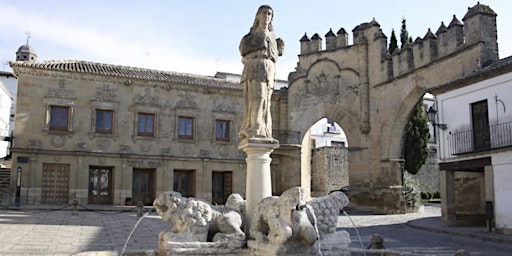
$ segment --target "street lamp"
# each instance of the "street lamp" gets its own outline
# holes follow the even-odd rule
[[[427,112],[427,116],[430,123],[434,126],[436,126],[443,130],[445,130],[447,129],[447,125],[445,124],[441,124],[436,122],[437,116],[436,117],[437,112],[438,111],[434,109],[433,106],[430,106]]]
[[[17,167],[17,181],[16,192],[15,203],[15,207],[19,207],[20,205],[20,198],[21,190],[20,192],[21,186],[21,181],[22,167]]]

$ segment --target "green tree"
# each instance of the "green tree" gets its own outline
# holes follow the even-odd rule
[[[403,49],[406,45],[412,43],[412,37],[409,36],[406,25],[406,20],[404,17],[402,20],[402,25],[400,35],[401,48]]]
[[[398,47],[397,39],[395,33],[394,29],[392,29],[390,40],[388,51],[392,54]]]
[[[413,174],[417,174],[421,167],[425,162],[428,156],[429,152],[428,147],[428,143],[430,136],[429,129],[427,123],[427,119],[424,113],[423,108],[423,100],[420,100],[416,105],[413,110],[409,121],[407,127],[405,138],[404,148],[405,170],[409,173]]]

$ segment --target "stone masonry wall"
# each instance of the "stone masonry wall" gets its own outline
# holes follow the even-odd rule
[[[327,195],[331,191],[349,185],[348,154],[347,149],[343,147],[321,147],[313,150],[312,159],[312,165],[311,169],[312,177],[311,186],[312,196],[315,197]]]
[[[436,153],[435,149],[430,148],[432,149],[427,159],[425,164],[424,164],[416,175],[416,177],[419,182],[420,191],[425,192],[431,192],[440,191],[440,177]]]

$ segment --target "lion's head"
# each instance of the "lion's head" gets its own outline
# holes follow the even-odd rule
[[[162,193],[154,200],[153,205],[160,216],[166,221],[172,222],[172,216],[175,212],[186,200],[179,192],[171,191],[166,192]]]

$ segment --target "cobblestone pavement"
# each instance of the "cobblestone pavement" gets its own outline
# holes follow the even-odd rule
[[[70,211],[34,212],[30,213],[11,211],[0,211],[0,255],[69,255],[89,251],[116,251],[121,252],[130,233],[140,218],[137,217],[135,212],[100,212],[80,211],[76,216]],[[158,233],[164,230],[169,230],[171,226],[153,213],[142,219],[127,245],[126,251],[140,251],[146,249],[156,249]]]
[[[127,238],[139,220],[139,224],[129,241],[125,251],[129,252],[157,249],[157,238],[160,231],[169,230],[171,226],[153,213],[141,219],[137,217],[135,212],[103,212],[81,211],[75,216],[70,210],[63,210],[46,212],[40,211],[25,212],[8,210],[0,210],[0,255],[73,255],[81,252],[102,251],[122,251]],[[351,233],[352,247],[359,248],[368,246],[371,235],[378,233],[384,237],[384,244],[387,249],[405,253],[402,255],[454,255],[457,250],[464,249],[468,251],[473,255],[490,255],[495,256],[512,255],[512,236],[502,236],[497,234],[489,235],[490,238],[496,238],[498,242],[487,241],[480,236],[470,236],[479,231],[474,229],[465,229],[467,236],[455,229],[450,230],[441,228],[439,222],[440,210],[438,206],[427,206],[423,213],[395,215],[374,215],[362,212],[349,212],[361,237],[361,243],[351,222],[347,216],[339,216],[338,227]],[[412,222],[417,222],[413,228]]]
[[[512,255],[512,236],[490,233],[483,227],[472,228],[450,227],[444,227],[441,223],[439,205],[425,206],[424,212],[420,213],[389,215],[372,215],[367,213],[355,212],[349,213],[356,227],[362,242],[359,239],[352,223],[348,217],[340,216],[338,220],[338,227],[348,231],[350,233],[352,242],[351,246],[356,248],[367,247],[370,245],[370,239],[373,234],[380,234],[384,239],[384,245],[386,249],[403,253],[406,255],[448,255],[453,256],[457,251],[462,249],[468,251],[472,256],[477,255],[501,256]]]

